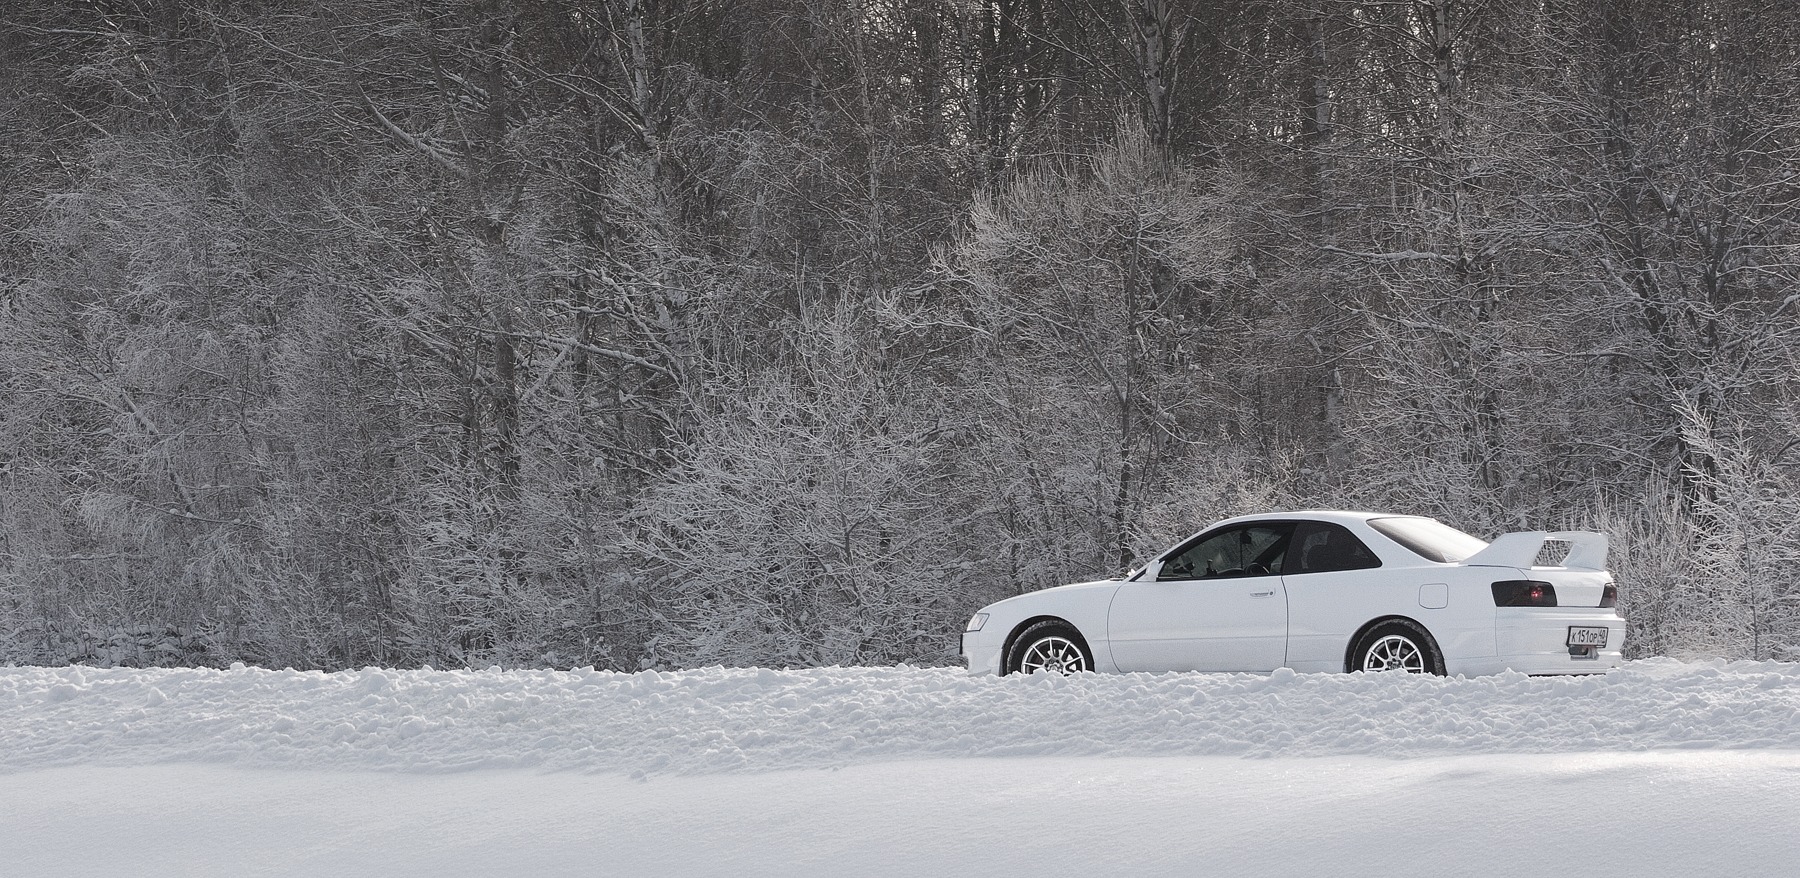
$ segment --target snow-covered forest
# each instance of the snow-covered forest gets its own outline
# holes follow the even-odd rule
[[[1568,525],[1610,533],[1632,654],[1800,658],[1800,372],[1800,19],[1783,0],[484,0],[64,0],[7,4],[0,14],[0,664],[667,667],[952,661],[966,614],[1001,595],[1119,571],[1209,521],[1248,510],[1325,506],[1429,514],[1477,534]]]

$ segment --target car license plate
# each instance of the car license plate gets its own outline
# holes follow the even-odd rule
[[[1601,626],[1568,626],[1566,646],[1582,646],[1603,647],[1607,646],[1609,628]]]

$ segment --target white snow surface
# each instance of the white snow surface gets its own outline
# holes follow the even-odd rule
[[[0,669],[0,771],[75,765],[117,766],[193,762],[251,767],[424,772],[500,768],[671,775],[829,767],[901,760],[984,757],[1232,755],[1249,757],[1351,755],[1406,757],[1461,754],[1800,747],[1800,664],[1637,661],[1602,677],[1534,678],[1516,674],[1466,679],[1389,674],[1121,675],[970,677],[956,669],[844,668],[787,671],[717,668],[679,672],[366,670],[333,673],[266,670]]]
[[[905,876],[961,874],[1457,876],[1795,874],[1800,839],[1800,667],[1792,664],[1635,662],[1603,677],[1445,679],[1404,675],[1200,675],[971,678],[954,669],[701,670],[678,672],[144,670],[0,668],[0,875],[283,876]]]

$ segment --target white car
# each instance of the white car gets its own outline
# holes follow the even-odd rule
[[[1357,512],[1314,511],[1244,516],[1217,523],[1120,579],[1074,584],[1024,594],[986,606],[970,618],[961,649],[973,674],[1171,671],[1270,672],[1283,666],[1301,672],[1401,670],[1419,673],[1474,675],[1511,670],[1532,674],[1600,673],[1619,664],[1626,624],[1616,610],[1617,590],[1605,566],[1606,536],[1590,532],[1511,532],[1488,543],[1429,518]],[[1561,566],[1534,566],[1546,540],[1569,544]]]

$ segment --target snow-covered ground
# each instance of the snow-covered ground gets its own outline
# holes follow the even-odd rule
[[[911,875],[953,873],[1305,875],[1543,875],[1566,872],[1643,875],[1796,874],[1800,846],[1800,665],[1635,662],[1605,677],[1440,679],[1398,675],[1202,675],[973,678],[945,669],[705,670],[678,673],[526,672],[0,669],[0,874],[269,875]]]

